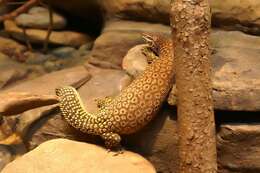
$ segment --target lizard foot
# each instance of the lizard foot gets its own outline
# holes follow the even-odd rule
[[[153,51],[148,48],[144,48],[142,51],[142,53],[146,56],[148,64],[150,64],[155,60],[159,58],[160,57],[156,56],[154,52],[151,52]]]
[[[100,99],[99,98],[95,99],[96,104],[97,102],[97,107],[102,109],[103,108],[107,106],[112,100],[112,97],[108,96],[104,97],[106,98]]]
[[[105,140],[105,147],[109,149],[112,149],[117,147],[120,146],[121,136],[116,133],[108,132],[110,133],[105,133],[100,136]]]

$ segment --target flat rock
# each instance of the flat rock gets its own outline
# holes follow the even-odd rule
[[[141,33],[146,32],[156,32],[169,33],[170,31],[168,27],[164,25],[158,24],[151,24],[143,22],[121,21],[111,21],[107,22],[102,34],[95,40],[93,48],[90,56],[88,60],[90,63],[94,59],[111,62],[111,63],[116,65],[121,66],[123,58],[129,49],[138,44],[144,43],[141,37]]]
[[[15,20],[16,24],[20,27],[32,28],[41,29],[48,29],[50,23],[49,20],[49,13],[48,9],[41,7],[37,6],[39,7],[32,7],[27,13],[23,13],[16,17]],[[67,22],[65,18],[55,12],[53,12],[53,29],[63,29],[66,25]]]
[[[25,29],[27,37],[27,38],[24,35],[23,29],[19,28],[15,23],[16,22],[9,20],[4,21],[5,31],[9,33],[10,35],[16,39],[21,41],[26,42],[26,38],[27,39],[32,43],[43,43],[46,37],[47,33],[47,31],[38,29]],[[92,42],[90,36],[78,32],[68,31],[52,31],[49,41],[49,43],[57,45],[63,45],[75,47],[78,47],[88,42]]]
[[[125,173],[154,173],[156,172],[154,168],[151,163],[150,163],[140,155],[127,151],[122,154],[115,156],[113,152],[107,152],[107,150],[97,146],[85,143],[77,142],[64,139],[59,139],[57,140],[52,140],[42,144],[38,147],[7,165],[2,171],[2,173],[10,173],[14,172],[19,173],[25,173],[23,172],[31,173],[35,172],[40,173],[66,173],[77,172],[100,173],[106,172],[113,173],[121,173],[123,169]]]
[[[23,112],[29,109],[35,109],[33,108],[44,106],[53,104],[58,103],[58,98],[53,95],[37,95],[29,93],[13,92],[9,92],[11,93],[0,93],[0,114],[4,116],[11,115],[15,115]]]

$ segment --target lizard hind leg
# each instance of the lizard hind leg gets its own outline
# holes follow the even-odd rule
[[[114,99],[112,97],[108,96],[104,97],[106,98],[100,99],[95,99],[96,103],[97,103],[97,107],[101,109],[105,108],[106,106],[110,104],[110,102]]]
[[[120,147],[121,138],[119,134],[111,132],[107,132],[109,133],[105,133],[100,136],[104,139],[105,143],[105,147],[109,149],[116,148],[116,147]]]

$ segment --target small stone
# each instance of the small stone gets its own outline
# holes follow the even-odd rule
[[[40,65],[44,63],[44,62],[48,60],[49,56],[44,54],[42,54],[38,52],[34,53],[36,52],[27,51],[29,52],[25,52],[24,55],[26,58],[26,59],[25,63],[30,64],[40,64]]]
[[[48,28],[50,23],[49,20],[49,13],[48,9],[41,7],[33,7],[27,12],[29,13],[25,13],[21,14],[15,18],[15,21],[18,26],[22,27],[31,28],[42,29],[46,29]],[[66,25],[67,22],[65,18],[58,14],[54,12],[53,15],[53,29],[63,29]]]
[[[126,55],[123,59],[123,61],[122,66],[124,70],[125,70],[130,74],[135,77],[143,72],[147,66],[148,65],[147,58],[142,52],[147,46],[146,44],[142,44],[134,47],[129,50]]]
[[[5,165],[12,161],[12,155],[10,151],[9,152],[8,148],[2,145],[0,145],[0,172],[5,166]]]
[[[53,50],[52,50],[51,54],[52,54],[57,57],[60,58],[72,58],[75,53],[77,50],[75,48],[71,47],[59,47],[61,48],[57,48]]]
[[[93,42],[89,42],[89,43],[84,44],[81,46],[80,47],[78,50],[78,52],[80,56],[84,56],[89,54],[91,49],[93,46]]]

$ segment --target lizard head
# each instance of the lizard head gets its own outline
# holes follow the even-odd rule
[[[164,40],[165,42],[165,37],[163,35],[154,33],[142,33],[142,37],[152,50],[154,53],[158,54],[160,49],[160,46],[163,45]]]

